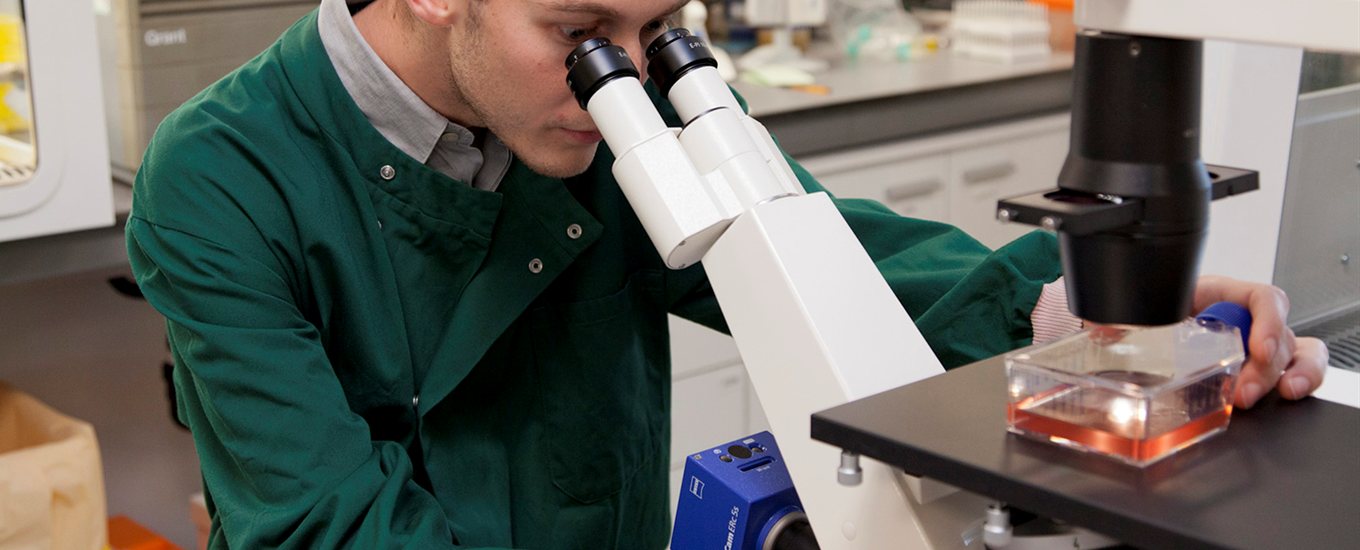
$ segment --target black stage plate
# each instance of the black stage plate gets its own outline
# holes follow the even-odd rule
[[[1250,410],[1235,410],[1227,431],[1142,470],[1111,459],[1022,438],[1007,432],[1004,362],[995,358],[815,414],[811,426],[812,438],[897,466],[911,474],[933,478],[1023,509],[1091,529],[1142,548],[1360,549],[1360,410],[1314,398],[1291,402],[1272,393]]]

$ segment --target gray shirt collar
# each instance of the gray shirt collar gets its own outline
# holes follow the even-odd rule
[[[346,90],[375,129],[401,151],[451,178],[470,183],[479,189],[495,190],[508,170],[512,156],[500,139],[488,133],[481,143],[474,143],[474,132],[445,118],[420,99],[381,59],[366,42],[354,23],[346,0],[322,0],[318,17],[319,33],[328,56]]]

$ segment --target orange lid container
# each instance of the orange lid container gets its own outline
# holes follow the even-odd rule
[[[108,545],[113,550],[181,550],[181,548],[125,516],[114,516],[108,520]]]
[[[1073,11],[1073,6],[1074,0],[1028,0],[1032,3],[1047,6],[1050,10]]]

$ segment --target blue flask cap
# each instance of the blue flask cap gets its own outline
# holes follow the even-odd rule
[[[1241,336],[1244,355],[1249,356],[1249,349],[1248,345],[1252,321],[1252,317],[1248,309],[1238,304],[1229,302],[1218,302],[1208,307],[1196,316],[1196,321],[1202,324],[1213,322],[1220,323],[1238,328]]]

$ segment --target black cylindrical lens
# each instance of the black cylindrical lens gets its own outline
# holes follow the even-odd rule
[[[582,43],[567,56],[565,63],[568,70],[567,83],[579,105],[584,109],[595,92],[606,83],[616,78],[625,77],[639,78],[639,73],[624,49],[611,43],[607,38],[595,38]]]
[[[1211,180],[1200,158],[1202,44],[1196,41],[1092,32],[1077,35],[1070,150],[1057,182],[1063,189],[1142,200],[1142,213],[1134,223],[1092,235],[1060,235],[1070,310],[1083,319],[1104,323],[1155,325],[1175,323],[1189,315],[1208,222]]]
[[[1200,155],[1202,45],[1199,41],[1088,32],[1077,35],[1074,67],[1071,148],[1058,185],[1068,189],[1130,197],[1164,196],[1179,193],[1199,194],[1210,185]]]
[[[653,41],[646,49],[649,76],[655,83],[663,96],[668,94],[673,84],[689,71],[702,66],[717,67],[717,62],[704,42],[684,28],[677,28],[668,31]]]
[[[774,550],[821,550],[818,542],[808,520],[803,518],[788,525],[778,533],[772,533],[773,543],[770,547]]]

